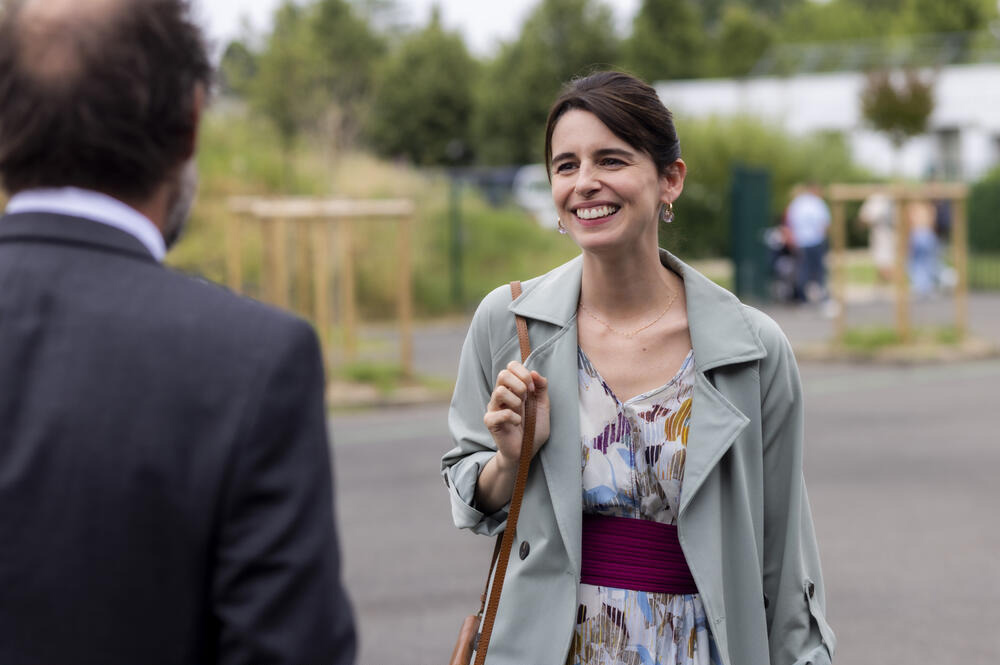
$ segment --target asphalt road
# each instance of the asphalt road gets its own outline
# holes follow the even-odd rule
[[[841,665],[934,663],[972,665],[1000,663],[1000,477],[1000,361],[918,367],[803,366],[807,420],[806,473],[827,584],[828,614],[839,641],[836,662]],[[447,495],[438,473],[440,455],[449,448],[444,405],[335,416],[332,421],[339,518],[345,557],[345,575],[361,626],[359,665],[440,665],[446,662],[463,617],[476,609],[493,541],[453,528]]]

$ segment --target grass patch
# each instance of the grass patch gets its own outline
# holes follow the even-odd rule
[[[382,394],[391,394],[408,379],[402,367],[394,363],[374,362],[363,361],[348,364],[337,368],[335,372],[335,376],[352,383],[358,383],[372,385]]]
[[[933,330],[933,339],[939,344],[950,346],[958,345],[961,342],[962,338],[957,328],[953,326],[948,326],[939,328]]]
[[[418,375],[407,375],[401,366],[392,362],[362,360],[340,366],[331,371],[334,379],[353,384],[371,385],[382,396],[394,395],[400,388],[421,388],[431,393],[444,395],[450,394],[454,387],[453,382],[443,378]]]
[[[905,343],[894,328],[883,326],[849,328],[845,334],[842,345],[847,350],[864,353],[872,353],[882,350],[899,347],[921,345],[956,346],[961,343],[962,338],[958,330],[953,326],[919,328],[911,331],[911,339]]]
[[[895,329],[886,327],[866,327],[862,328],[849,328],[845,333],[842,345],[851,350],[869,352],[901,344],[902,340]]]
[[[879,283],[879,275],[874,263],[867,261],[856,261],[847,263],[846,270],[846,278],[848,283],[855,284],[873,285]]]

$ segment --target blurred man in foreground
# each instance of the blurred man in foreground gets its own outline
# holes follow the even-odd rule
[[[319,347],[305,322],[164,268],[159,261],[180,232],[193,197],[195,139],[212,67],[185,0],[24,0],[6,3],[0,20],[0,179],[12,197],[0,224],[0,595],[0,664],[130,665],[236,663],[339,664],[354,661],[354,624],[340,579]]]

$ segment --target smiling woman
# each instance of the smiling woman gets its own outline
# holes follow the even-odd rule
[[[456,525],[491,535],[504,531],[520,450],[525,402],[537,401],[533,468],[528,479],[516,535],[522,556],[509,565],[486,660],[495,665],[520,663],[722,665],[830,664],[835,642],[824,616],[824,593],[810,512],[802,480],[803,421],[798,372],[787,340],[772,320],[741,302],[658,246],[658,224],[672,221],[672,204],[682,193],[686,171],[671,115],[648,85],[624,73],[602,72],[571,82],[550,110],[546,135],[546,157],[560,226],[581,250],[578,258],[524,284],[524,293],[511,304],[504,286],[487,296],[477,311],[464,346],[449,422],[455,446],[441,463]],[[526,317],[533,353],[521,363],[512,313]]]

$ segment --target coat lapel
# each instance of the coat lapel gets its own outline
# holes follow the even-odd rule
[[[687,451],[679,514],[683,513],[707,477],[750,420],[719,392],[713,383],[710,372],[723,366],[755,361],[765,357],[766,350],[745,314],[744,307],[734,295],[718,286],[665,251],[661,250],[661,260],[684,279],[689,329],[695,356],[696,373],[689,430],[690,445]]]
[[[578,341],[576,316],[583,262],[579,257],[544,276],[526,283],[524,293],[508,307],[511,311],[528,319],[533,349],[526,366],[537,371],[548,379],[551,405],[551,432],[561,432],[543,447],[538,456],[548,488],[558,528],[574,572],[579,573],[581,562],[580,546],[582,535],[582,493],[581,489],[582,455],[579,425],[579,395],[577,369],[577,351]]]

